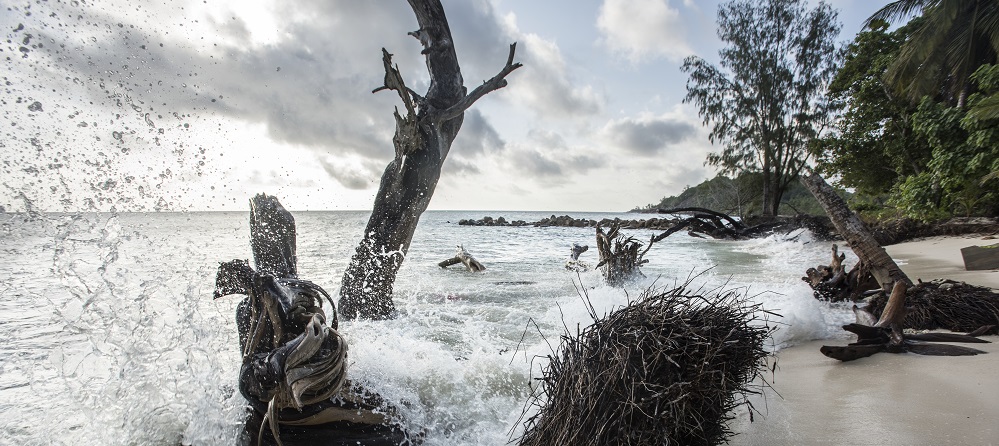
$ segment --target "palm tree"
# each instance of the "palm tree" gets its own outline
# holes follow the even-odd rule
[[[923,21],[903,46],[899,56],[886,73],[886,82],[914,101],[926,95],[939,96],[963,108],[971,87],[970,76],[980,65],[996,62],[999,51],[999,0],[898,0],[885,6],[868,18],[864,26],[879,20],[898,22],[918,13],[922,13]]]

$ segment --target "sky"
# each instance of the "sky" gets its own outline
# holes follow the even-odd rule
[[[370,210],[381,173],[392,157],[393,110],[403,104],[393,92],[371,93],[383,80],[381,48],[389,50],[410,88],[425,93],[429,81],[419,42],[406,34],[419,26],[407,2],[400,0],[324,0],[320,1],[202,0],[158,2],[107,0],[0,1],[3,69],[0,102],[0,206],[9,211],[151,211],[247,210],[247,199],[261,192],[276,195],[292,210]],[[508,76],[509,85],[482,98],[469,111],[445,163],[430,209],[448,210],[622,211],[653,203],[716,175],[716,168],[703,163],[713,148],[694,106],[683,103],[687,76],[680,69],[683,59],[694,54],[716,64],[721,43],[716,34],[717,0],[443,0],[466,86],[471,90],[503,68],[511,42],[517,42],[516,60],[525,65]],[[833,0],[843,26],[839,41],[850,41],[863,21],[888,1]]]

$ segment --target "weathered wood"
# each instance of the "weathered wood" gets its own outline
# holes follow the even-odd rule
[[[902,282],[908,286],[912,286],[912,281],[908,278],[876,240],[871,232],[855,213],[851,211],[844,200],[816,173],[800,176],[800,180],[818,201],[832,221],[838,232],[847,242],[852,250],[880,284],[881,289],[887,292],[895,282]]]
[[[965,269],[969,271],[976,270],[984,270],[999,269],[999,244],[984,246],[972,246],[960,249],[965,266]]]
[[[239,390],[248,403],[251,412],[240,435],[239,443],[245,445],[279,445],[346,444],[337,442],[350,438],[351,444],[396,445],[410,438],[388,415],[394,413],[394,408],[378,397],[347,381],[347,344],[337,331],[338,321],[332,299],[319,285],[298,278],[294,218],[274,197],[261,194],[252,198],[250,219],[251,241],[256,270],[243,260],[221,263],[217,274],[215,298],[238,293],[246,296],[237,307],[236,319],[242,358],[239,380]]]
[[[570,257],[566,260],[565,265],[566,270],[580,272],[590,271],[590,266],[585,262],[578,259],[580,255],[589,249],[589,245],[581,245],[574,243],[570,249]]]
[[[647,260],[642,260],[639,251],[642,244],[632,237],[626,237],[619,234],[620,226],[614,225],[606,234],[600,226],[596,227],[596,245],[600,260],[597,267],[602,269],[604,278],[608,285],[615,286],[623,286],[625,282],[634,278],[643,276],[639,268]]]
[[[900,353],[909,352],[924,355],[947,356],[964,356],[981,354],[986,352],[972,348],[942,344],[926,344],[931,342],[989,343],[975,336],[988,331],[992,327],[985,327],[968,334],[931,333],[923,334],[908,334],[904,333],[902,324],[907,311],[905,306],[907,286],[901,281],[895,283],[881,316],[873,325],[868,325],[872,319],[871,315],[855,306],[854,311],[857,316],[857,323],[844,325],[843,329],[857,335],[857,340],[846,346],[822,346],[819,351],[828,357],[844,361],[849,361],[867,357],[880,352]]]
[[[393,90],[400,96],[406,109],[405,117],[396,112],[395,157],[384,171],[365,232],[343,276],[340,294],[340,315],[348,319],[359,317],[380,319],[393,316],[392,287],[397,273],[407,253],[420,217],[429,204],[440,176],[442,165],[462,124],[463,112],[482,96],[507,85],[506,76],[522,65],[514,62],[515,45],[511,45],[507,61],[499,73],[468,94],[464,85],[449,26],[440,0],[408,0],[419,25],[419,30],[410,33],[422,43],[430,78],[429,91],[422,97],[406,86],[391,60],[391,54],[383,50],[383,62],[386,73],[384,85],[374,91]]]
[[[468,271],[475,272],[479,272],[483,271],[487,268],[478,261],[469,253],[464,249],[462,245],[458,245],[456,254],[453,258],[440,262],[438,265],[443,268],[460,263],[464,265]]]

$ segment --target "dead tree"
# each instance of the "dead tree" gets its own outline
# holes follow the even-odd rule
[[[407,86],[387,51],[383,49],[384,85],[373,91],[392,90],[397,92],[405,108],[405,116],[395,112],[396,130],[393,139],[395,156],[383,173],[372,212],[363,236],[343,276],[340,294],[340,316],[349,319],[357,317],[378,319],[390,317],[394,312],[392,289],[395,278],[408,250],[420,217],[430,202],[440,175],[442,165],[461,126],[464,111],[482,96],[507,85],[506,76],[522,65],[514,62],[516,44],[511,45],[507,61],[499,73],[469,93],[464,86],[451,32],[440,0],[409,0],[420,29],[410,33],[422,43],[430,76],[430,86],[425,96],[421,96]]]
[[[397,445],[410,439],[394,417],[395,409],[376,395],[347,380],[347,344],[338,332],[337,314],[331,298],[319,285],[297,278],[296,234],[294,217],[274,197],[261,194],[251,200],[250,232],[255,269],[242,259],[220,264],[216,280],[215,298],[239,293],[246,296],[237,307],[236,319],[242,358],[239,380],[239,390],[248,403],[249,413],[239,440],[241,445],[277,445],[348,444]]]
[[[462,245],[457,245],[457,251],[454,257],[441,262],[437,265],[442,268],[446,268],[449,266],[461,263],[465,266],[468,271],[475,272],[479,272],[483,271],[487,268],[478,261],[469,253],[464,249]]]
[[[883,291],[887,293],[896,282],[901,282],[908,286],[912,286],[912,282],[898,266],[881,245],[877,242],[872,233],[859,217],[851,211],[844,200],[816,172],[800,176],[800,180],[815,197],[830,218],[841,237],[845,239],[862,264],[861,268],[866,268],[873,276]]]
[[[649,261],[642,258],[652,246],[651,241],[645,250],[640,250],[643,244],[632,237],[627,237],[619,233],[620,225],[614,225],[605,233],[601,227],[596,227],[596,246],[600,259],[597,268],[601,268],[606,282],[612,286],[622,286],[627,281],[636,277],[644,277],[639,268],[643,264]]]
[[[907,285],[900,281],[894,284],[892,292],[882,313],[877,322],[870,324],[872,318],[870,314],[856,308],[857,322],[843,326],[843,329],[857,335],[857,341],[846,346],[822,346],[820,351],[828,357],[844,361],[849,361],[867,357],[880,352],[897,353],[909,352],[923,355],[942,356],[965,356],[986,353],[973,348],[935,343],[942,342],[975,343],[989,343],[976,337],[991,330],[994,326],[986,326],[967,334],[941,333],[907,334],[903,332],[903,322],[907,310],[905,306]]]

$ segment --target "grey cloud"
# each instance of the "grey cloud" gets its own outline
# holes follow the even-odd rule
[[[543,182],[549,183],[553,182],[558,183],[564,182],[572,175],[584,174],[591,169],[602,166],[602,162],[598,159],[585,155],[571,154],[569,150],[553,152],[543,153],[539,150],[527,149],[514,151],[510,154],[509,159],[514,169],[531,174],[522,176],[534,176]]]
[[[506,143],[478,109],[472,108],[465,112],[463,123],[461,129],[456,138],[453,144],[451,153],[459,152],[463,154],[469,155],[502,150]]]
[[[559,134],[555,132],[541,129],[534,128],[528,131],[528,137],[533,141],[540,145],[542,148],[551,149],[559,149],[566,148],[567,146],[565,139]]]
[[[671,119],[662,119],[646,120],[625,119],[612,122],[604,129],[605,134],[611,141],[636,154],[644,156],[651,156],[657,154],[670,145],[681,142],[695,135],[697,130],[693,124]]]
[[[333,154],[353,154],[384,161],[392,156],[393,108],[401,104],[394,92],[370,93],[382,82],[381,51],[382,46],[397,54],[394,60],[411,80],[426,76],[418,41],[404,34],[417,26],[411,10],[403,3],[385,1],[338,1],[299,4],[299,13],[310,19],[284,25],[282,40],[272,44],[251,46],[247,24],[237,20],[203,20],[216,26],[224,39],[215,45],[193,47],[164,40],[149,24],[113,26],[119,21],[94,9],[60,11],[50,22],[83,11],[83,21],[106,24],[115,32],[103,33],[102,26],[97,27],[100,36],[92,42],[84,38],[91,30],[84,26],[57,28],[43,18],[32,32],[45,35],[40,40],[56,42],[43,50],[30,53],[31,60],[12,63],[54,66],[54,70],[21,69],[57,78],[81,78],[79,89],[65,93],[81,104],[93,103],[97,106],[127,107],[129,101],[139,113],[151,113],[153,122],[165,122],[171,114],[221,114],[264,123],[275,140],[314,147],[319,152]],[[499,139],[488,125],[480,122],[485,148]]]
[[[324,170],[334,179],[346,188],[354,190],[362,190],[370,188],[377,183],[379,176],[377,169],[370,165],[360,166],[353,164],[337,162],[334,160],[325,159],[319,156],[319,161]]]
[[[452,154],[446,160],[442,169],[443,171],[442,177],[449,178],[453,177],[473,175],[481,173],[481,171],[475,163],[467,160],[463,157]]]
[[[498,100],[515,102],[520,106],[529,107],[540,116],[553,117],[568,117],[589,116],[599,113],[602,108],[602,98],[588,86],[574,84],[567,71],[567,67],[556,45],[537,36],[510,29],[502,25],[503,19],[497,15],[491,4],[484,0],[453,0],[445,4],[465,78],[466,85],[472,88],[496,74],[506,60],[511,43],[517,42],[516,60],[525,65],[508,77],[510,83],[505,92],[497,92]]]

